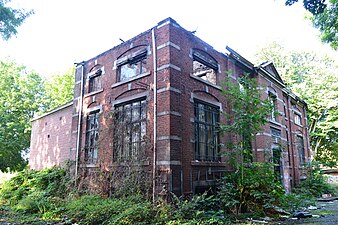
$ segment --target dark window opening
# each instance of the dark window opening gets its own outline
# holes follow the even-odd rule
[[[276,121],[276,117],[278,112],[277,109],[277,97],[275,95],[271,95],[270,93],[269,97],[270,103],[272,106],[271,114],[270,118],[272,121]]]
[[[271,128],[272,146],[272,157],[271,161],[272,161],[274,167],[274,171],[276,179],[281,181],[282,179],[282,159],[281,161],[282,156],[281,139],[281,131],[277,129],[273,128]]]
[[[299,159],[299,161],[300,165],[304,165],[305,161],[305,155],[304,142],[303,137],[297,135],[296,139],[296,143]]]
[[[219,120],[219,108],[211,105],[200,102],[195,102],[195,160],[206,161],[220,161],[219,150],[219,134],[218,130]]]
[[[94,74],[89,77],[89,93],[93,92],[98,91],[102,88],[101,83],[101,78],[102,70],[100,69],[98,70],[94,73]]]
[[[94,111],[87,116],[86,127],[86,138],[85,157],[85,161],[88,163],[96,163],[97,159],[98,151],[99,129],[99,111]]]
[[[115,119],[114,146],[114,161],[121,161],[140,160],[144,155],[144,151],[146,147],[146,99],[142,99],[120,105],[115,108],[116,112]]]

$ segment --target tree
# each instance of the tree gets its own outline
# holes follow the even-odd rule
[[[25,20],[28,17],[34,13],[32,10],[26,11],[28,10],[22,9],[14,9],[10,7],[5,5],[11,1],[12,0],[0,0],[0,33],[3,39],[5,40],[9,40],[12,36],[17,34],[17,27],[19,27]]]
[[[0,61],[0,144],[0,170],[4,171],[8,168],[15,170],[21,170],[27,163],[24,156],[29,149],[30,144],[31,126],[30,121],[36,112],[44,110],[43,109],[42,99],[44,94],[43,79],[36,73],[26,70],[24,66],[19,65],[12,61],[9,60],[5,61]]]
[[[272,60],[283,79],[287,84],[288,88],[302,99],[306,101],[308,105],[308,122],[310,137],[310,142],[314,155],[315,159],[328,166],[338,165],[338,152],[336,148],[338,144],[338,140],[336,136],[338,132],[338,85],[337,81],[338,73],[338,62],[334,59],[326,55],[321,55],[311,52],[303,52],[289,51],[285,49],[277,43],[273,43],[262,49],[257,53],[256,58],[260,61]]]
[[[230,121],[229,124],[221,124],[220,126],[222,131],[235,134],[236,141],[229,147],[233,149],[232,153],[235,153],[234,163],[235,161],[236,163],[239,156],[245,163],[252,161],[253,156],[251,144],[257,132],[261,130],[263,125],[267,123],[268,115],[271,115],[272,107],[273,107],[268,99],[261,99],[261,92],[256,80],[248,75],[244,75],[237,79],[239,83],[235,82],[229,78],[223,84],[223,92],[231,108],[231,112],[225,114],[226,118]]]
[[[244,75],[237,79],[238,83],[229,78],[223,84],[223,92],[227,100],[230,107],[230,111],[224,114],[229,121],[225,124],[220,124],[221,131],[234,135],[235,140],[231,140],[232,143],[227,145],[229,150],[231,163],[234,167],[234,171],[224,176],[220,183],[219,192],[219,200],[226,210],[236,214],[250,212],[261,213],[279,202],[281,197],[285,194],[279,179],[276,179],[273,168],[273,164],[266,162],[253,162],[253,153],[251,144],[256,136],[257,133],[262,130],[262,126],[267,123],[273,109],[273,106],[268,99],[262,99],[261,94],[262,94],[261,87],[257,84],[257,80],[249,75]]]
[[[325,3],[325,0],[304,0],[303,3],[305,9],[312,13],[312,16],[308,18],[312,21],[314,27],[320,30],[321,34],[321,38],[324,43],[330,43],[331,47],[336,50],[338,49],[338,0],[328,0],[328,4]],[[285,4],[290,6],[299,0],[287,0]]]
[[[74,68],[70,68],[63,74],[57,74],[51,77],[51,79],[46,82],[45,87],[46,91],[45,102],[46,106],[46,110],[50,110],[54,108],[62,105],[72,100],[74,96]]]

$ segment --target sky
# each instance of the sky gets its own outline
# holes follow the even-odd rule
[[[254,53],[264,46],[273,41],[279,42],[287,48],[299,50],[307,50],[328,52],[338,58],[338,53],[331,50],[329,46],[321,43],[318,31],[311,26],[310,22],[304,19],[305,11],[300,3],[288,7],[284,5],[285,0],[172,0],[168,1],[156,0],[130,0],[126,1],[108,0],[17,0],[12,0],[11,4],[15,7],[33,9],[36,13],[28,18],[22,26],[18,28],[18,35],[7,41],[0,40],[0,60],[8,57],[45,77],[64,72],[76,62],[87,60],[121,43],[120,39],[127,40],[153,27],[159,22],[167,17],[171,17],[187,30],[196,31],[195,35],[201,38],[220,52],[226,52],[225,47],[229,46],[247,59],[252,60]]]

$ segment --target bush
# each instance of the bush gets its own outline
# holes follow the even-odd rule
[[[324,194],[335,194],[336,190],[328,184],[322,172],[318,163],[314,162],[308,165],[309,167],[308,169],[309,171],[307,179],[303,181],[294,189],[294,193],[306,195],[310,197],[321,197],[323,193]]]
[[[222,206],[226,212],[232,213],[237,215],[241,213],[251,212],[260,215],[267,213],[270,209],[279,204],[285,192],[280,182],[276,178],[272,165],[269,163],[260,163],[256,162],[248,165],[243,164],[239,165],[239,169],[224,176],[219,187],[219,191],[217,195]]]
[[[63,198],[68,194],[67,189],[68,185],[67,184],[68,180],[65,171],[59,168],[54,167],[56,168],[51,168],[40,171],[28,170],[27,169],[20,172],[15,176],[9,180],[4,183],[1,187],[0,192],[0,199],[4,200],[8,204],[17,210],[25,211],[31,213],[43,213],[54,207],[54,202],[55,204],[57,198]]]
[[[68,218],[72,221],[82,224],[115,224],[113,225],[124,224],[126,225],[131,224],[152,224],[152,220],[155,219],[154,215],[156,215],[151,203],[144,199],[136,196],[132,197],[116,199],[115,198],[109,199],[105,199],[99,196],[83,196],[76,200],[70,201],[64,205],[64,209],[62,210],[61,214]]]

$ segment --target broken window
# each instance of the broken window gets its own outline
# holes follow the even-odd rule
[[[211,105],[196,101],[195,104],[195,160],[206,161],[220,161],[219,150],[219,135],[218,131],[219,117],[219,108]]]
[[[200,50],[195,49],[193,53],[193,75],[198,77],[209,82],[213,84],[216,84],[216,72],[218,69],[218,65],[216,61],[211,56],[204,52]]]
[[[101,81],[102,69],[99,69],[89,75],[89,88],[88,93],[89,93],[101,90],[102,86],[101,85]]]
[[[142,156],[143,150],[145,149],[146,121],[146,99],[142,99],[138,100],[119,105],[115,108],[116,110],[115,120],[114,145],[115,149],[114,154],[114,161],[122,161],[139,160]]]
[[[125,59],[120,60],[118,67],[118,82],[126,81],[131,79],[137,76],[145,73],[148,72],[147,66],[146,65],[147,51],[146,49],[144,50],[139,52],[135,52],[138,54],[134,55],[130,55]]]
[[[277,109],[277,97],[275,95],[271,94],[269,94],[269,99],[270,103],[272,106],[271,114],[270,118],[272,121],[276,121],[276,116],[278,112]]]
[[[294,120],[295,124],[299,125],[303,125],[301,123],[301,115],[300,115],[296,113],[295,112],[295,116]]]
[[[271,160],[274,166],[274,172],[277,179],[280,180],[282,179],[282,162],[281,157],[282,159],[281,137],[281,131],[277,129],[273,128],[271,128],[272,146],[271,148],[272,152],[272,158]]]
[[[86,126],[86,140],[85,155],[85,159],[87,163],[96,163],[97,159],[98,148],[99,132],[99,111],[95,111],[90,113],[87,117]]]
[[[304,165],[305,161],[305,156],[304,141],[302,136],[297,135],[296,138],[296,143],[299,159],[299,161],[300,165]]]

